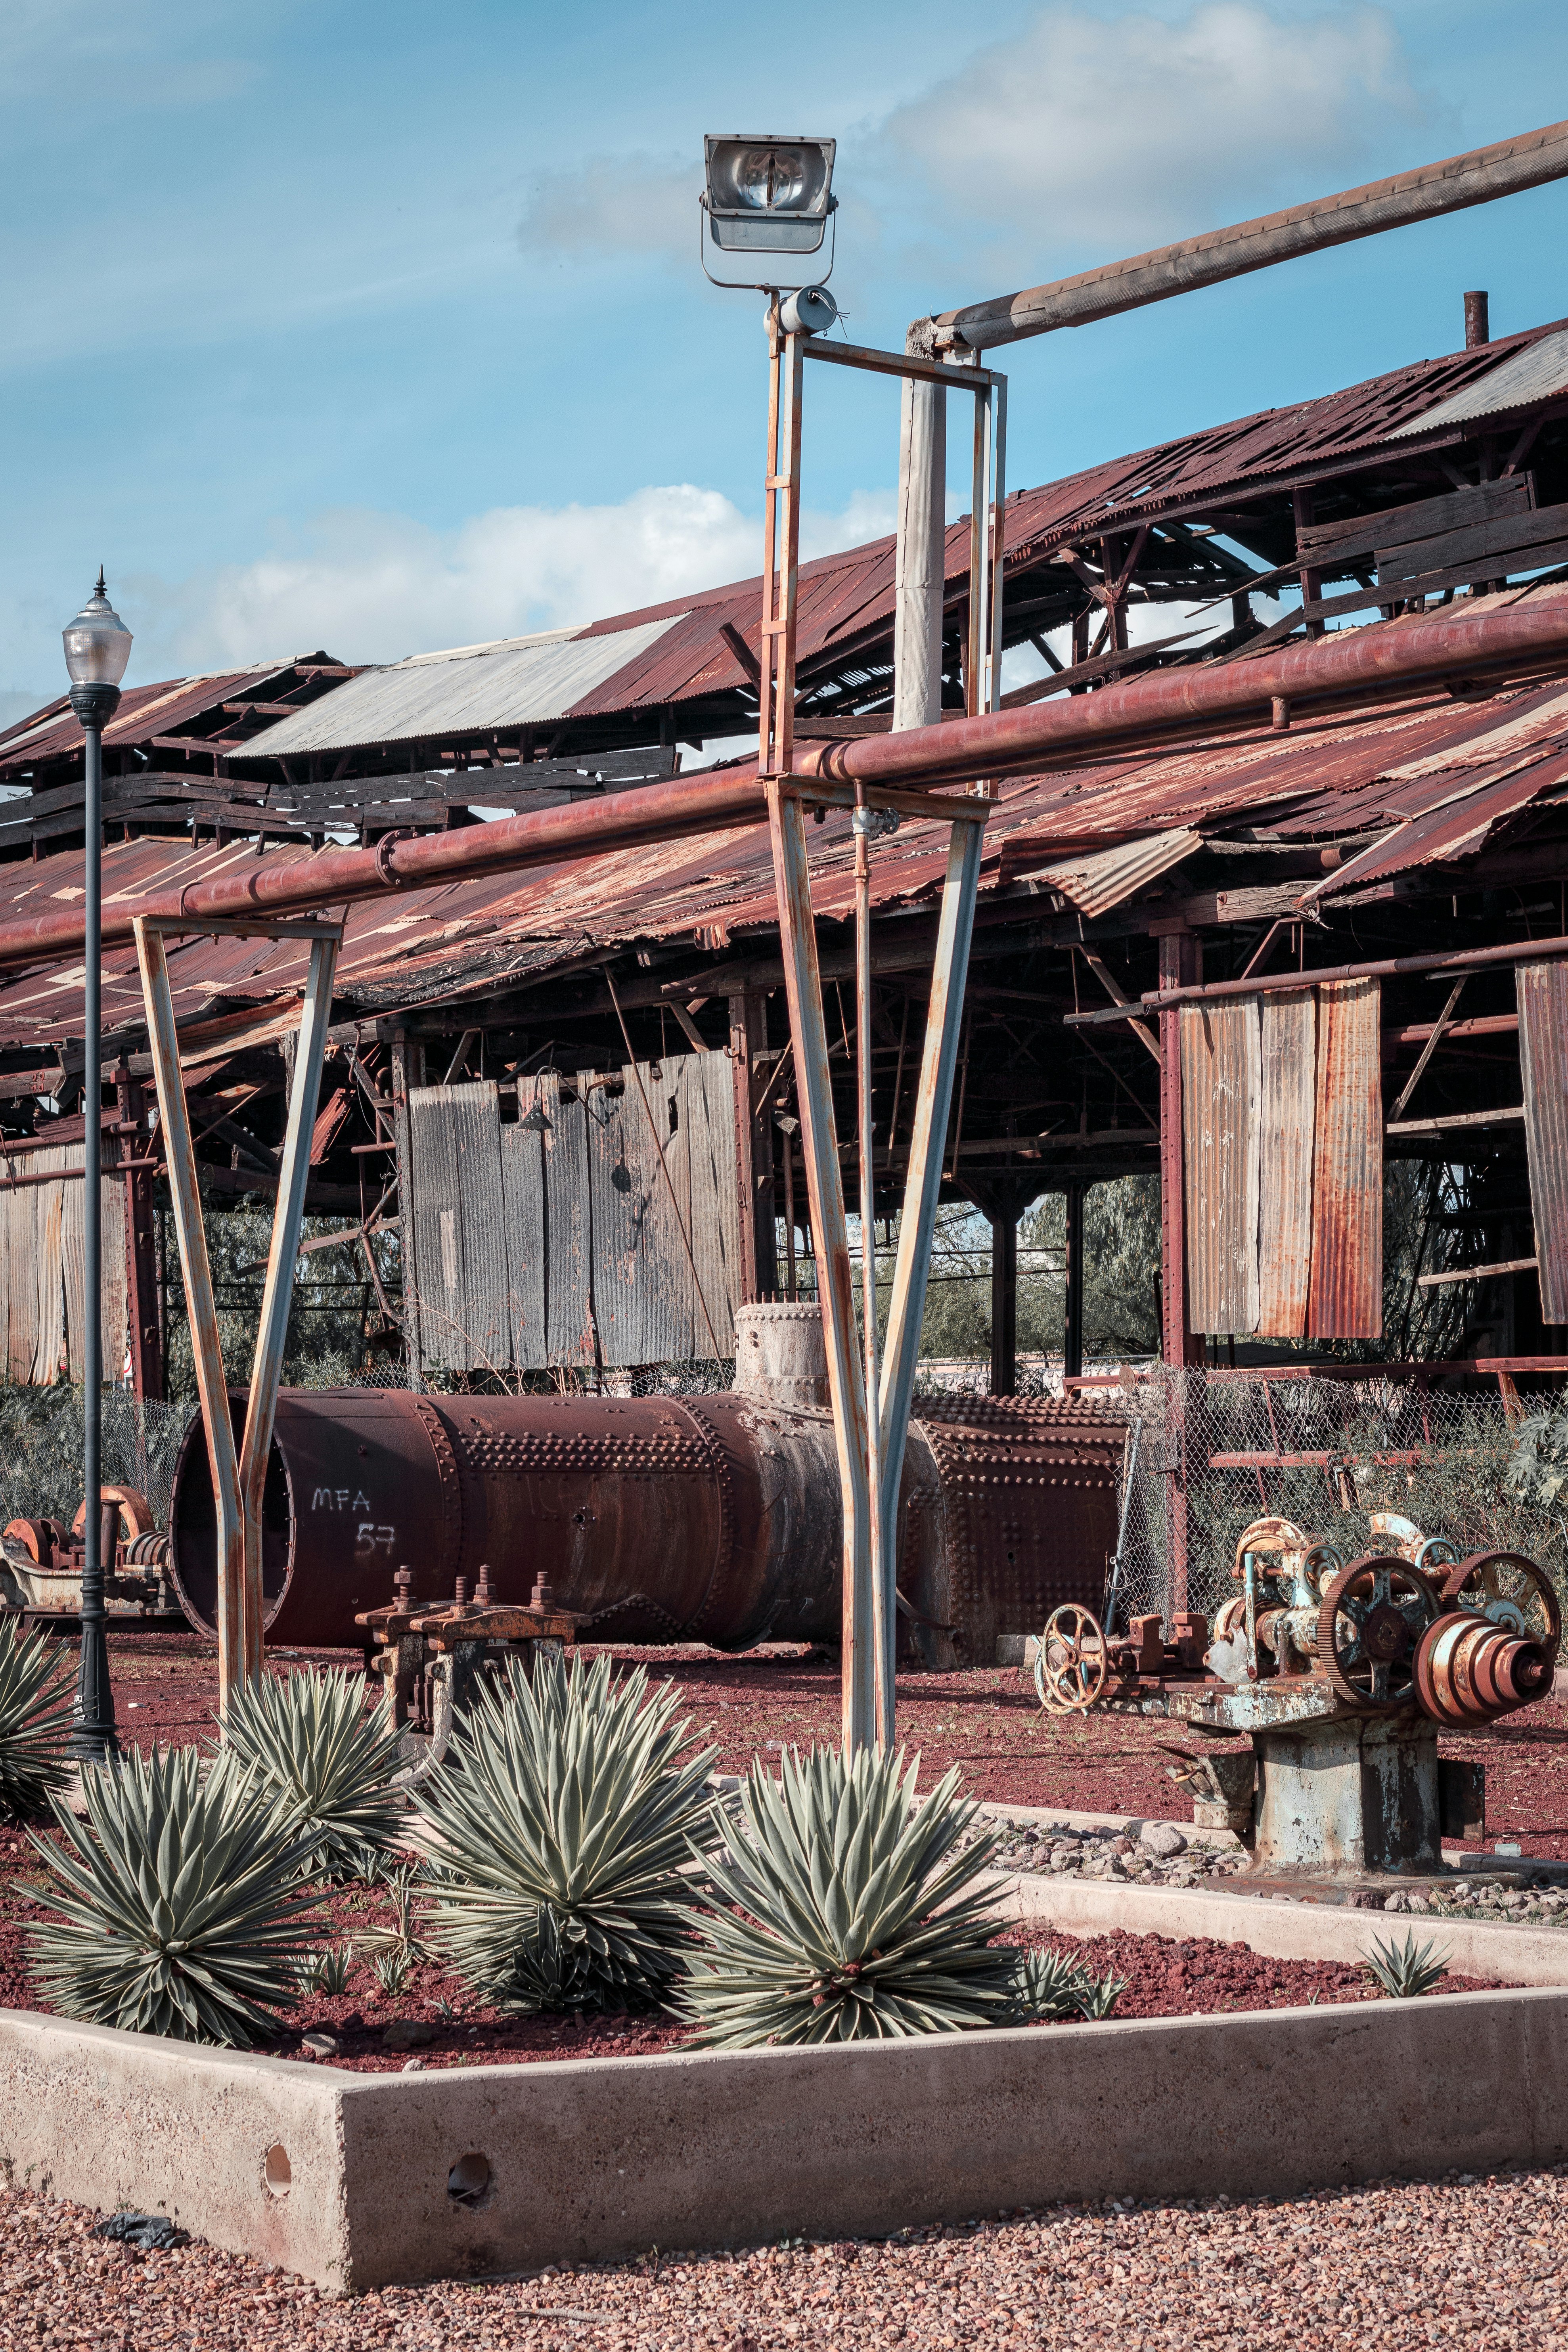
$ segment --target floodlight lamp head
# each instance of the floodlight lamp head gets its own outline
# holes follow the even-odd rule
[[[713,242],[725,253],[810,254],[820,249],[836,201],[830,192],[837,141],[775,135],[709,134],[705,139],[706,183],[702,200]]]

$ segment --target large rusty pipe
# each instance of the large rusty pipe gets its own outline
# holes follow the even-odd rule
[[[683,1638],[736,1649],[764,1640],[841,1640],[842,1501],[832,1416],[824,1407],[733,1392],[698,1397],[422,1396],[403,1390],[281,1391],[262,1503],[262,1576],[266,1640],[274,1646],[358,1645],[355,1614],[392,1601],[395,1570],[407,1563],[418,1599],[447,1602],[460,1576],[472,1591],[485,1567],[502,1603],[525,1602],[542,1575],[566,1608],[591,1618],[586,1639],[659,1643]],[[1105,1556],[1115,1537],[1125,1425],[1077,1404],[959,1401],[920,1407],[897,1505],[899,1585],[924,1640],[957,1626],[962,1655],[992,1664],[997,1633],[1034,1630],[1059,1600],[1098,1606]],[[216,1628],[216,1544],[208,1449],[196,1416],[178,1456],[171,1510],[172,1576],[190,1622],[209,1634]],[[805,1319],[801,1307],[742,1312]],[[795,1384],[820,1396],[821,1377]],[[237,1429],[246,1399],[230,1398]]]
[[[1512,605],[1441,614],[1352,631],[1257,656],[1166,671],[1089,694],[879,736],[795,750],[794,774],[842,788],[847,804],[857,780],[870,788],[960,783],[1089,762],[1115,753],[1154,751],[1200,735],[1268,723],[1279,699],[1304,717],[1351,709],[1396,691],[1479,681],[1499,684],[1556,672],[1568,665],[1568,593],[1542,590]],[[135,914],[186,920],[283,918],[396,892],[552,865],[764,822],[763,789],[751,766],[650,784],[599,803],[580,803],[440,835],[272,860],[247,859],[241,870],[131,901],[108,900],[102,916],[104,949],[130,944]],[[84,915],[68,907],[0,927],[0,970],[82,949]]]
[[[1352,189],[1198,236],[1060,280],[914,320],[908,332],[909,349],[922,352],[988,349],[1036,334],[1081,325],[1343,243],[1500,198],[1568,175],[1568,122],[1562,122]]]

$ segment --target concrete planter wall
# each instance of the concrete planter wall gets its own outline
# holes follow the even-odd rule
[[[868,2047],[552,2063],[367,2076],[288,2061],[194,2051],[153,2039],[0,2011],[0,2161],[8,2180],[97,2207],[160,2208],[215,2243],[276,2262],[332,2290],[526,2268],[547,2263],[804,2234],[860,2234],[1068,2198],[1278,2193],[1385,2175],[1558,2162],[1568,2151],[1568,1991],[1535,1991],[963,2035]]]

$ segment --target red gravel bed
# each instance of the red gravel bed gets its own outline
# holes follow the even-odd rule
[[[1293,2199],[1052,2206],[878,2240],[799,2241],[701,2255],[659,2249],[628,2263],[572,2266],[489,2284],[451,2281],[335,2300],[277,2270],[198,2244],[146,2258],[89,2237],[93,2213],[26,2192],[0,2189],[0,2347],[101,2347],[101,2352],[254,2352],[254,2347],[369,2352],[391,2346],[434,2352],[467,2345],[533,2352],[588,2345],[597,2352],[885,2351],[885,2347],[1058,2347],[1072,2352],[1297,2352],[1303,2343],[1387,2352],[1546,2352],[1563,2344],[1563,2299],[1568,2292],[1568,2183],[1561,2168],[1325,2189]]]
[[[1246,1944],[1120,1932],[1084,1938],[1029,1925],[1005,1931],[998,1941],[1032,1948],[1053,1948],[1070,1953],[1098,1979],[1112,1974],[1126,1979],[1113,2013],[1118,2019],[1212,2015],[1321,2003],[1336,2004],[1383,1998],[1361,1967],[1347,1963],[1274,1958],[1254,1953]],[[1492,1981],[1449,1974],[1436,1990],[1442,1992],[1488,1991],[1505,1989]],[[1404,1924],[1378,1940],[1398,1942]]]
[[[1044,1716],[1018,1669],[985,1669],[967,1673],[901,1675],[898,1684],[900,1738],[923,1756],[923,1782],[957,1763],[968,1793],[987,1801],[1125,1816],[1185,1817],[1186,1803],[1167,1777],[1156,1742],[1180,1738],[1181,1726],[1103,1713],[1069,1720]],[[646,1663],[656,1678],[673,1678],[696,1727],[718,1744],[720,1769],[742,1772],[755,1754],[838,1738],[839,1693],[836,1663],[823,1654],[780,1645],[732,1659],[696,1647],[615,1653],[625,1664]],[[1568,1860],[1568,1706],[1549,1702],[1511,1717],[1486,1733],[1441,1740],[1441,1753],[1486,1764],[1489,1836],[1518,1842],[1526,1855]],[[212,1647],[193,1633],[115,1633],[110,1641],[120,1736],[142,1747],[155,1740],[186,1742],[211,1733],[216,1672]],[[279,1672],[298,1662],[357,1666],[359,1652],[270,1653]]]

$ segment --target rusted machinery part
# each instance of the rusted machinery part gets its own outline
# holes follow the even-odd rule
[[[1558,1595],[1548,1574],[1527,1557],[1511,1551],[1478,1552],[1454,1565],[1443,1580],[1442,1595],[1446,1605],[1477,1612],[1492,1624],[1543,1645],[1555,1660],[1561,1642],[1562,1618]]]
[[[583,1638],[748,1647],[763,1639],[837,1643],[841,1633],[841,1487],[830,1413],[728,1392],[692,1399],[428,1395],[358,1389],[281,1391],[263,1500],[263,1604],[268,1640],[302,1647],[360,1645],[356,1614],[393,1603],[395,1570],[409,1565],[414,1600],[436,1607],[488,1562],[501,1605],[524,1605],[542,1575],[567,1611],[591,1619]],[[921,1640],[945,1641],[926,1626],[956,1625],[967,1658],[990,1663],[996,1632],[1026,1631],[1057,1600],[1097,1597],[1115,1526],[1121,1430],[1088,1414],[1036,1405],[912,1426],[900,1504],[898,1586],[918,1616]],[[176,1465],[171,1516],[174,1580],[191,1622],[210,1633],[216,1615],[216,1536],[205,1433],[194,1418]]]
[[[1212,1638],[1214,1643],[1229,1642],[1245,1622],[1247,1603],[1244,1596],[1234,1596],[1222,1604],[1215,1617]]]
[[[1551,1689],[1553,1656],[1542,1643],[1512,1634],[1465,1606],[1444,1612],[1422,1635],[1415,1654],[1415,1694],[1423,1710],[1442,1727],[1455,1731],[1478,1729],[1542,1697]]]
[[[1461,1561],[1461,1554],[1458,1546],[1447,1537],[1438,1535],[1426,1538],[1415,1552],[1415,1563],[1424,1573],[1439,1580],[1446,1579],[1449,1570]]]
[[[1302,1570],[1311,1587],[1321,1592],[1325,1592],[1335,1576],[1341,1573],[1345,1564],[1342,1556],[1332,1544],[1319,1541],[1310,1545],[1305,1553],[1302,1561]]]
[[[1392,1710],[1408,1703],[1413,1690],[1415,1654],[1421,1636],[1442,1612],[1438,1587],[1412,1564],[1394,1555],[1369,1555],[1346,1566],[1331,1581],[1320,1609],[1316,1642],[1318,1661],[1339,1696],[1352,1706]]]
[[[1247,1553],[1279,1554],[1288,1552],[1305,1552],[1312,1547],[1314,1538],[1288,1519],[1276,1516],[1258,1518],[1245,1529],[1237,1543],[1232,1575],[1239,1580],[1244,1572],[1244,1560]]]
[[[123,1565],[166,1568],[170,1565],[170,1544],[167,1533],[154,1529],[132,1538],[124,1546],[122,1557]]]
[[[1053,1611],[1036,1646],[1035,1684],[1042,1706],[1053,1712],[1083,1712],[1090,1708],[1103,1693],[1107,1677],[1107,1646],[1104,1632],[1095,1613],[1083,1605],[1067,1601]]]
[[[100,1487],[101,1502],[118,1504],[120,1507],[119,1526],[121,1540],[130,1541],[157,1531],[157,1517],[153,1506],[144,1495],[126,1486],[105,1485]],[[79,1540],[83,1536],[86,1517],[86,1498],[77,1507],[70,1532]]]
[[[68,1538],[63,1521],[47,1517],[17,1517],[7,1524],[0,1539],[6,1547],[15,1546],[33,1563],[43,1570],[49,1566],[56,1549],[67,1546]],[[79,1570],[71,1570],[69,1573],[78,1574]]]

